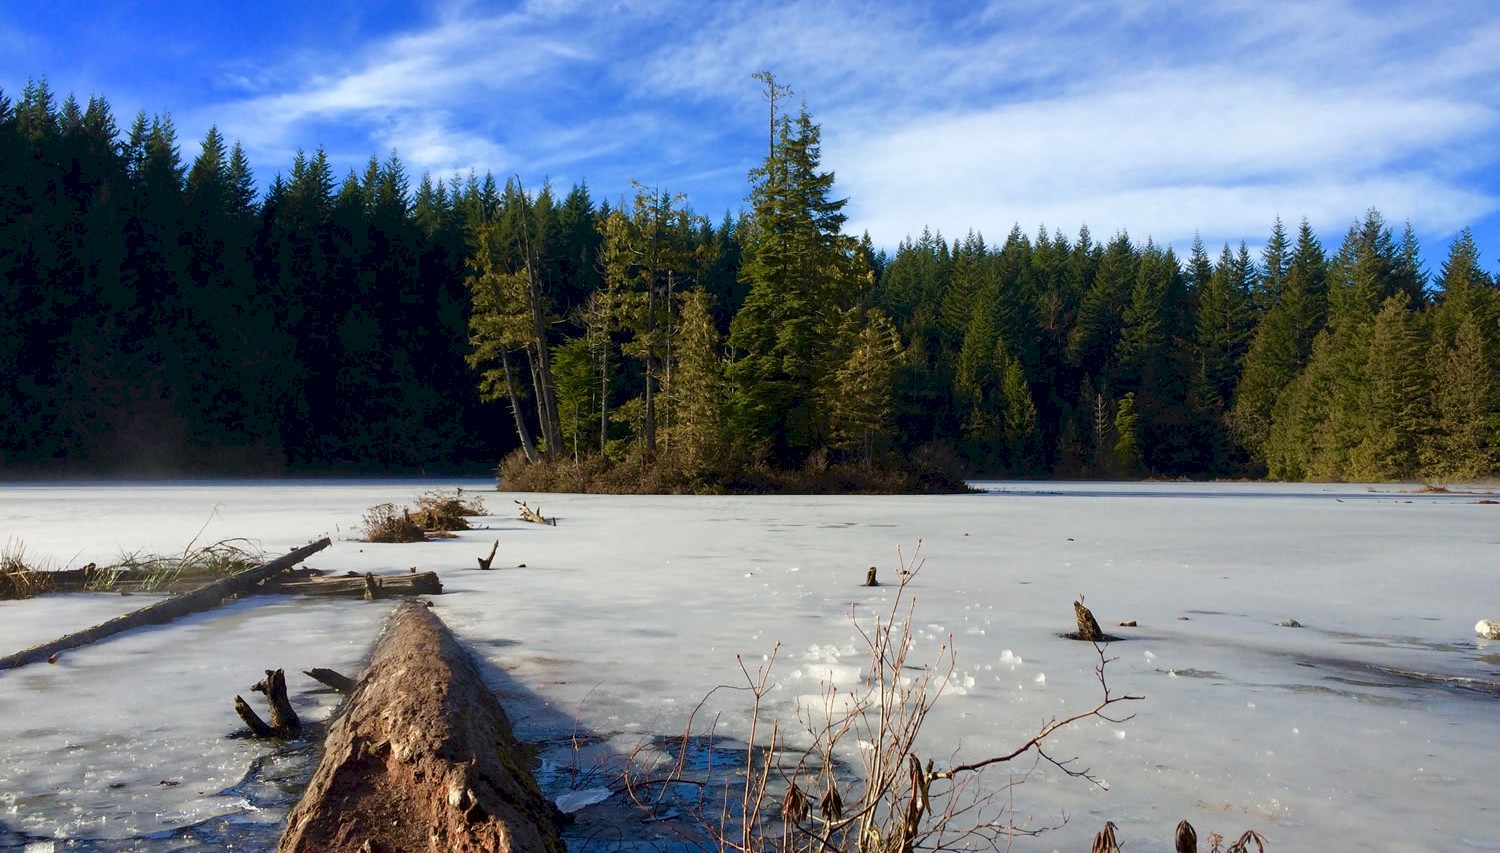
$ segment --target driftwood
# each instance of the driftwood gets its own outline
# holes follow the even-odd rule
[[[235,710],[257,738],[289,738],[301,733],[301,723],[290,703],[283,669],[265,671],[266,677],[251,689],[266,694],[272,719],[269,724],[262,720],[245,700],[239,695],[235,695]]]
[[[497,539],[492,546],[492,549],[487,557],[481,557],[477,558],[480,570],[490,570],[492,566],[493,561],[498,549],[499,540]]]
[[[351,693],[356,685],[354,680],[334,670],[326,668],[315,668],[304,671],[304,674],[341,694],[347,695]]]
[[[548,519],[541,514],[540,507],[533,509],[526,504],[526,502],[519,500],[514,500],[519,510],[521,519],[529,522],[546,525],[556,526],[556,518]]]
[[[292,593],[314,596],[343,596],[357,598],[365,595],[371,582],[377,587],[377,597],[389,597],[442,594],[443,585],[435,572],[429,572],[383,575],[359,574],[320,577],[297,580],[267,582],[265,591]]]
[[[539,790],[506,717],[471,656],[437,617],[414,601],[399,605],[343,711],[330,727],[321,762],[299,803],[291,810],[278,853],[356,853],[363,850],[475,853],[565,853],[555,823],[555,810]]]
[[[165,623],[180,617],[215,607],[227,598],[252,592],[264,580],[288,569],[332,543],[325,538],[262,565],[241,571],[188,592],[175,596],[92,627],[0,659],[0,671],[48,660],[59,652],[83,646],[138,627]]]

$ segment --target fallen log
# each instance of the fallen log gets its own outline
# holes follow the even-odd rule
[[[165,623],[186,615],[215,607],[227,598],[252,592],[264,580],[293,567],[299,562],[329,546],[331,541],[325,538],[262,565],[241,571],[188,592],[180,594],[81,631],[0,659],[0,670],[10,669],[47,660],[59,652],[83,646],[138,627]]]
[[[471,656],[437,617],[414,601],[399,605],[342,712],[330,726],[322,760],[303,797],[292,810],[278,847],[279,853],[355,853],[366,850],[477,853],[565,853],[556,828],[554,807],[543,797],[512,734],[509,722]]]
[[[314,596],[344,596],[356,598],[364,596],[370,582],[365,575],[349,576],[329,576],[296,580],[273,580],[266,583],[263,589],[267,592],[291,593]],[[371,576],[379,591],[379,597],[391,597],[421,595],[435,595],[443,593],[443,586],[436,572],[426,572]]]

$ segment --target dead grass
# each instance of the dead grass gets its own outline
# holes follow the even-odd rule
[[[474,496],[465,502],[461,488],[455,494],[432,490],[416,498],[417,508],[411,512],[411,518],[422,530],[430,532],[443,532],[472,529],[468,518],[487,514],[481,496]]]

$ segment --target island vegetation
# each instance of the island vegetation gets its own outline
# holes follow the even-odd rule
[[[57,99],[44,80],[29,81],[13,102],[0,91],[0,461],[6,475],[471,471],[500,461],[506,488],[596,491],[953,491],[965,475],[1458,481],[1492,476],[1500,462],[1500,288],[1465,230],[1430,271],[1411,225],[1396,230],[1373,208],[1327,247],[1308,224],[1271,223],[1268,236],[1214,250],[1196,239],[1185,255],[1149,239],[1014,228],[997,244],[973,230],[957,241],[925,230],[888,251],[844,232],[844,203],[821,160],[819,124],[765,73],[768,142],[742,210],[711,221],[664,187],[636,186],[613,202],[597,202],[584,182],[566,191],[477,175],[411,179],[395,153],[339,180],[322,148],[299,155],[261,191],[244,152],[211,128],[191,162],[184,161],[170,116],[137,115],[123,136],[104,97]]]

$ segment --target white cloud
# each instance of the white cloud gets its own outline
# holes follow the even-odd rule
[[[1004,0],[964,9],[850,0],[738,0],[722,3],[532,0],[499,12],[485,2],[444,0],[425,22],[347,54],[298,53],[261,68],[228,61],[218,77],[228,100],[201,108],[229,137],[243,139],[256,163],[339,136],[342,149],[399,150],[410,170],[518,172],[528,179],[589,180],[599,197],[615,197],[631,177],[692,193],[698,207],[738,206],[746,162],[762,152],[765,107],[751,72],[770,68],[825,127],[825,164],[839,174],[838,192],[852,196],[850,225],[888,246],[929,223],[956,237],[974,226],[998,238],[1015,222],[1073,230],[1086,221],[1100,235],[1120,228],[1184,246],[1194,230],[1232,238],[1263,233],[1277,214],[1337,229],[1371,205],[1441,232],[1500,209],[1493,179],[1481,185],[1475,174],[1492,172],[1496,154],[1486,142],[1500,122],[1500,24],[1447,4],[1373,6],[1353,0],[1174,0],[1147,4],[1132,0]]]

